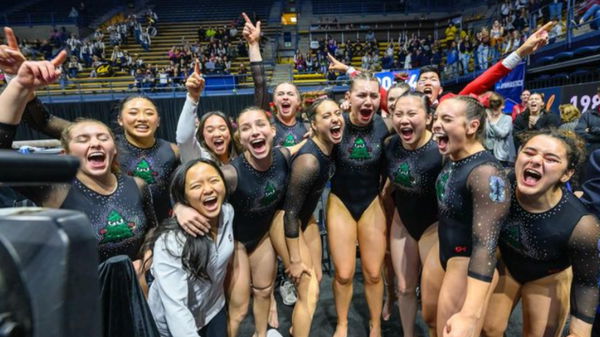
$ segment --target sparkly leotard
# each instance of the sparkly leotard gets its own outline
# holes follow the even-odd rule
[[[136,259],[146,233],[151,228],[155,226],[156,222],[150,192],[146,186],[141,192],[133,177],[124,175],[117,175],[117,189],[109,195],[103,195],[93,191],[87,187],[78,179],[74,179],[73,183],[61,208],[81,211],[88,217],[99,244],[98,248],[100,261],[101,262],[114,255],[128,255],[132,260]]]
[[[312,215],[324,188],[327,182],[331,177],[335,171],[335,167],[331,158],[322,152],[312,139],[309,139],[293,157],[291,166],[290,181],[286,194],[284,205],[285,214],[284,219],[285,233],[286,237],[294,238],[299,236],[299,229],[305,230]]]
[[[172,174],[179,164],[179,162],[169,142],[158,138],[152,147],[145,149],[136,147],[127,141],[124,136],[118,136],[116,141],[118,148],[118,159],[123,173],[141,178],[148,184],[152,196],[157,218],[159,222],[166,218],[170,215],[171,207],[169,192],[169,185]]]
[[[496,264],[495,252],[501,226],[509,210],[510,204],[510,186],[499,163],[489,151],[481,151],[458,161],[447,161],[436,181],[436,191],[439,208],[439,224],[438,229],[440,249],[440,260],[445,270],[448,259],[459,256],[470,257],[469,268],[469,276],[485,281],[491,281]]]
[[[234,159],[231,164],[237,172],[237,185],[234,192],[230,192],[229,200],[235,211],[235,215],[233,224],[234,236],[236,240],[244,244],[248,253],[252,252],[256,248],[260,241],[268,232],[276,210],[282,209],[282,204],[287,188],[289,171],[288,154],[281,153],[286,149],[273,149],[273,162],[267,171],[259,171],[252,167],[243,154]]]
[[[513,193],[510,214],[502,229],[499,242],[502,260],[507,267],[514,279],[523,284],[561,271],[571,266],[573,267],[573,282],[571,288],[571,310],[573,315],[589,323],[593,322],[598,296],[597,280],[600,275],[600,257],[597,245],[600,234],[600,230],[597,219],[590,214],[582,203],[571,193],[563,188],[560,202],[549,210],[541,213],[531,213],[522,208],[516,197],[516,193]],[[590,215],[587,221],[581,220],[585,215]]]
[[[438,220],[438,209],[435,191],[435,181],[442,168],[442,157],[438,150],[436,142],[431,139],[423,146],[415,150],[408,150],[403,147],[399,135],[393,135],[385,146],[386,173],[390,181],[395,187],[394,196],[395,204],[402,222],[412,237],[418,241],[425,230]]]
[[[335,194],[344,204],[355,220],[358,221],[364,212],[378,195],[381,185],[381,176],[383,172],[383,141],[389,135],[389,131],[381,116],[375,114],[371,123],[363,127],[356,126],[351,123],[349,114],[344,113],[345,126],[342,141],[333,154],[336,167],[336,172],[332,179],[331,193]]]

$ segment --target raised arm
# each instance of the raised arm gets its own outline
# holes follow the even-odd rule
[[[598,280],[600,276],[600,254],[598,245],[600,237],[600,226],[596,217],[589,215],[583,217],[574,229],[572,233],[568,244],[570,260],[572,264],[573,274],[573,279],[571,287],[571,318],[570,322],[569,336],[586,337],[590,336],[595,316],[599,297]]]
[[[28,100],[36,89],[49,84],[56,80],[60,74],[59,66],[63,63],[66,58],[66,52],[62,51],[51,61],[26,62],[22,63],[16,76],[8,85],[0,96],[0,148],[10,148],[16,132],[16,126],[20,123]]]
[[[266,78],[263,61],[260,49],[261,22],[257,21],[255,26],[246,13],[242,13],[245,23],[242,33],[248,45],[248,51],[250,63],[250,67],[252,74],[255,89],[254,96],[254,104],[259,107],[267,111],[269,110],[269,103],[270,101],[267,86]]]
[[[199,157],[210,158],[210,155],[201,147],[196,138],[196,123],[198,106],[201,94],[205,87],[205,80],[200,72],[199,59],[195,60],[194,72],[190,75],[186,81],[186,86],[188,93],[183,107],[179,117],[176,132],[176,141],[180,151],[182,162]]]
[[[523,59],[532,54],[540,48],[547,44],[548,40],[548,33],[557,22],[549,22],[532,35],[514,52],[510,54],[504,59],[495,64],[467,85],[459,94],[460,95],[476,94],[479,95],[489,90],[502,78],[512,71]]]

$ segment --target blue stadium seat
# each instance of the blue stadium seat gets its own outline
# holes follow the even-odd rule
[[[567,51],[556,54],[554,57],[554,62],[560,62],[568,60],[574,57],[574,52]]]
[[[554,56],[545,56],[547,57],[543,57],[536,61],[533,66],[535,67],[544,65],[552,63],[554,60]]]
[[[586,56],[598,53],[600,50],[600,45],[594,45],[592,46],[587,46],[581,47],[575,50],[574,53],[574,57],[577,58]]]
[[[588,69],[579,69],[581,70],[577,70],[570,74],[569,78],[577,82],[585,82],[593,80],[593,72]]]

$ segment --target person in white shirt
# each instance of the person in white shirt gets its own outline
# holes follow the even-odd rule
[[[224,201],[227,191],[223,174],[215,162],[207,159],[195,159],[185,163],[174,173],[171,188],[172,201],[194,208],[211,222],[209,235],[193,237],[185,232],[173,217],[168,219],[149,237],[146,246],[153,249],[153,258],[151,272],[155,279],[149,290],[148,303],[161,337],[193,337],[219,337],[227,335],[227,316],[225,303],[224,284],[227,268],[233,253],[234,247],[232,224],[234,213],[232,206]]]

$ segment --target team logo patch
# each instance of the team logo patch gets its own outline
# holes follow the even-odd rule
[[[281,144],[285,147],[290,147],[297,144],[297,142],[293,134],[289,133],[287,136],[284,140],[283,144]]]
[[[404,162],[398,168],[394,174],[394,182],[400,185],[407,187],[413,187],[415,180],[411,173],[410,166],[408,163]]]
[[[490,176],[489,180],[489,184],[490,190],[489,197],[493,202],[500,203],[504,202],[506,198],[505,191],[505,180],[498,176]]]
[[[156,182],[155,177],[158,176],[158,173],[152,169],[150,165],[146,160],[147,159],[142,159],[136,166],[131,175],[138,177],[142,179],[148,184],[153,184]]]
[[[109,214],[107,218],[107,225],[102,229],[98,233],[102,235],[102,239],[100,243],[116,242],[121,241],[130,237],[134,236],[133,230],[135,227],[135,223],[131,222],[127,222],[119,212],[112,210]]]
[[[370,151],[371,151],[365,140],[361,137],[357,137],[354,142],[353,146],[349,149],[350,153],[350,158],[353,159],[361,160],[370,159],[371,157]]]

